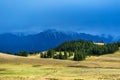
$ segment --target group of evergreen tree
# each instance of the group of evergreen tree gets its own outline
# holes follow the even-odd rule
[[[120,46],[120,42],[113,43],[109,44],[101,45],[93,44],[95,43],[91,41],[79,40],[75,41],[77,40],[72,40],[74,41],[67,41],[65,42],[59,46],[53,49],[51,49],[46,52],[42,52],[40,55],[41,58],[48,58],[59,59],[66,60],[72,56],[73,56],[73,60],[75,61],[79,61],[84,60],[87,56],[96,55],[110,54],[113,53],[118,50]],[[36,52],[29,52],[29,53],[25,51],[21,51],[19,52],[15,55],[27,57],[29,54],[34,55],[32,54],[36,54]],[[9,54],[13,54],[10,52],[6,53]]]
[[[81,51],[89,49],[91,46],[94,46],[93,42],[91,41],[77,40],[78,41],[75,40],[73,41],[67,41],[62,44],[54,49],[56,51],[62,51],[75,52],[77,50]]]
[[[26,57],[29,55],[34,55],[38,53],[36,52],[32,52],[22,51],[18,51],[20,52],[16,53],[16,55]]]
[[[69,52],[69,54],[72,52],[74,53],[74,56],[73,60],[77,61],[84,60],[87,56],[96,55],[100,55],[113,53],[119,49],[120,43],[114,43],[102,45],[93,44],[95,43],[91,41],[80,40],[74,41],[76,40],[72,41],[67,41],[62,44],[59,46],[53,49],[55,53],[56,52]],[[60,54],[55,55],[53,58],[58,59],[64,59],[65,55],[64,53],[64,55],[60,53]],[[68,58],[70,56],[68,55],[67,55]]]
[[[85,52],[75,51],[73,60],[76,61],[80,61],[85,59],[86,57],[87,56]]]
[[[27,57],[29,55],[33,55],[37,53],[35,52],[31,52],[23,51],[19,51],[18,53],[6,52],[6,54],[14,55],[19,56]]]
[[[41,58],[47,58],[60,59],[65,60],[69,58],[67,57],[73,56],[73,53],[71,51],[70,53],[65,51],[63,52],[56,52],[52,49],[50,50],[49,50],[46,52],[42,52],[40,55]]]
[[[88,55],[101,55],[109,53],[112,53],[116,51],[117,49],[118,51],[118,46],[119,48],[118,43],[115,43],[102,45],[93,44],[95,43],[91,41],[79,40],[77,41],[68,41],[62,44],[53,50],[58,51],[64,51],[75,52],[77,49],[78,53],[80,50],[80,52],[84,52]]]
[[[92,48],[91,46],[89,50],[88,49],[88,54],[93,55],[100,55],[113,53],[119,49],[119,48],[116,44],[112,43],[114,44],[107,44],[102,46],[96,45],[95,44]]]
[[[54,50],[51,49],[49,50],[48,51],[43,53],[44,52],[40,53],[40,57],[43,58],[52,58],[54,53]]]
[[[28,56],[28,52],[24,51],[20,51],[19,53],[18,51],[18,56],[22,56],[27,57]]]
[[[67,52],[63,52],[65,53],[63,55],[61,51],[60,53],[55,55],[53,58],[56,59],[60,59],[64,60],[68,59],[68,55]]]

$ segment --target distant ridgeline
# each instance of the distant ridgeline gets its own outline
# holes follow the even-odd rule
[[[72,32],[68,32],[53,30],[47,30],[36,34],[26,35],[20,35],[8,33],[4,34],[0,34],[0,51],[7,53],[6,52],[18,53],[20,51],[35,52],[45,51],[55,47],[66,41],[71,40],[80,40],[78,39],[86,40],[90,40],[95,42],[104,41],[106,43],[111,43],[115,40],[112,39],[115,39],[111,36],[106,37],[102,36],[93,35],[89,34],[81,33]]]
[[[100,43],[95,43],[91,41],[79,40],[75,40],[71,41],[67,41],[57,47],[53,49],[51,49],[47,52],[45,53],[41,53],[41,57],[44,58],[48,58],[63,59],[69,59],[72,55],[73,57],[72,59],[76,61],[84,60],[87,56],[98,55],[108,54],[112,54],[113,53],[119,49],[120,44],[119,42],[117,43],[108,44]]]

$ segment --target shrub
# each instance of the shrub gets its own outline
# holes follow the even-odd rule
[[[19,53],[18,51],[18,56],[22,56],[27,57],[28,55],[29,54],[25,51],[20,51]]]

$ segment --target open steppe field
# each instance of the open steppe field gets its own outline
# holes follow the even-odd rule
[[[38,57],[30,57],[30,56],[26,58],[22,57],[14,56],[6,54],[4,54],[0,53],[0,80],[120,80],[120,51],[118,51],[113,54],[111,54],[100,56],[95,56],[89,57],[84,61],[79,61],[79,62],[67,60],[63,60],[47,59],[42,59]]]

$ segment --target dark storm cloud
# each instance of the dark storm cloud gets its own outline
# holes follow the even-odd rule
[[[46,29],[57,29],[69,31],[79,31],[96,34],[100,34],[104,33],[109,34],[113,34],[117,35],[119,33],[120,27],[120,1],[118,0],[0,0],[0,32],[24,32],[39,32]]]

